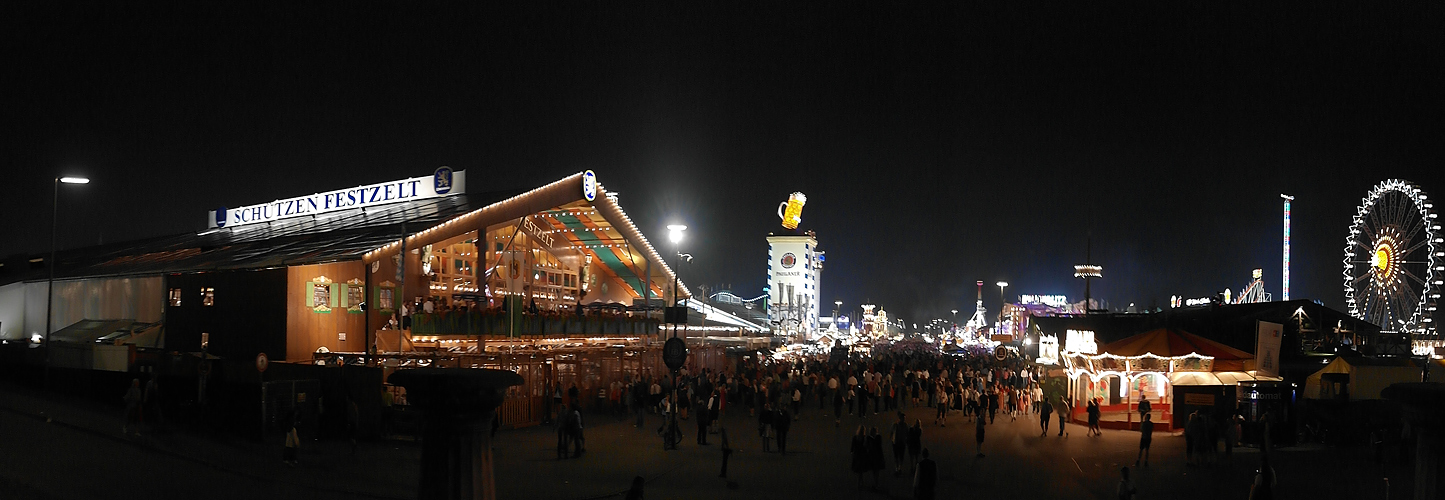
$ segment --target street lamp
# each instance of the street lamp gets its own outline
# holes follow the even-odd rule
[[[676,265],[674,269],[673,308],[677,307],[680,301],[679,287],[680,277],[679,278],[682,255],[680,252],[680,243],[688,226],[679,224],[667,225],[670,240],[674,246],[674,252],[676,255]],[[676,337],[676,323],[674,320],[674,337]]]
[[[833,321],[833,327],[836,331],[838,328],[838,321],[840,316],[842,300],[835,300],[835,311]]]
[[[1004,307],[1006,302],[1004,289],[1010,284],[1004,281],[1000,281],[995,284],[1000,288],[1000,294],[1001,302],[999,312],[998,329],[1000,334],[1003,333],[1003,325]]]
[[[47,299],[45,339],[45,367],[48,375],[51,348],[50,337],[52,327],[53,287],[56,264],[56,236],[58,224],[58,189],[61,184],[86,184],[90,183],[89,178],[73,176],[61,176],[55,178],[53,185],[52,223],[50,256],[48,262],[49,274],[47,284]]]
[[[686,225],[675,224],[667,226],[670,240],[674,246],[674,252],[676,256],[674,272],[673,303],[673,338],[677,339],[677,323],[678,319],[675,312],[680,299],[679,288],[680,277],[679,279],[680,268],[683,256],[680,250],[680,243],[683,238],[683,232],[687,229]],[[671,396],[672,406],[670,420],[664,442],[665,448],[670,440],[675,440],[677,431],[677,416],[679,404],[679,380],[674,369]],[[674,449],[679,444],[675,441],[671,441]]]

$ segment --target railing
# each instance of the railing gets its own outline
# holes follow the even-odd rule
[[[503,403],[499,409],[500,425],[510,428],[515,428],[538,425],[543,421],[544,403],[544,396],[523,396],[519,397],[509,396]]]
[[[413,335],[559,335],[584,335],[588,334],[611,335],[653,335],[659,331],[660,323],[657,319],[601,316],[520,315],[511,321],[504,312],[477,312],[451,311],[449,312],[414,315],[411,330]]]

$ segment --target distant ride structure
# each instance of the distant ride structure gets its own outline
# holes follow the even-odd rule
[[[1445,242],[1433,203],[1420,187],[1404,179],[1389,179],[1375,186],[1362,200],[1352,220],[1346,240],[1343,263],[1343,278],[1346,301],[1350,314],[1380,326],[1386,331],[1410,334],[1417,340],[1439,341],[1433,317],[1440,299],[1445,272]]]

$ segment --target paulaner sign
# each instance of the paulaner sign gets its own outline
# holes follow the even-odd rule
[[[453,172],[450,168],[441,167],[431,176],[411,178],[320,193],[235,208],[222,207],[210,212],[209,228],[237,227],[250,224],[271,222],[301,216],[311,216],[357,208],[457,195],[465,192],[465,171]]]

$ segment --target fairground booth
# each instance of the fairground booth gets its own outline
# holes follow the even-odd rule
[[[123,384],[138,370],[172,376],[182,388],[167,393],[180,397],[217,388],[262,385],[263,412],[274,421],[290,412],[321,413],[316,392],[327,393],[326,406],[356,399],[364,412],[379,410],[384,401],[405,403],[405,394],[382,383],[393,369],[411,366],[490,367],[518,371],[527,382],[513,389],[501,413],[507,425],[528,425],[545,420],[556,387],[576,388],[583,406],[610,405],[612,383],[665,373],[660,360],[664,304],[674,299],[674,271],[590,170],[528,191],[494,192],[468,185],[466,172],[441,168],[430,175],[336,190],[210,212],[206,230],[150,240],[60,252],[54,263],[43,257],[0,268],[0,332],[8,344],[27,344],[32,352],[7,355],[7,362],[40,364],[47,356],[34,354],[60,346],[49,363],[64,370],[117,372]],[[762,330],[756,325],[688,301],[701,312],[678,331],[689,340],[691,368],[722,367],[725,349]],[[52,307],[46,307],[50,265],[55,275]],[[679,284],[676,293],[688,299],[687,287]]]
[[[1183,427],[1190,413],[1199,410],[1213,414],[1227,414],[1235,410],[1238,386],[1243,382],[1277,382],[1279,378],[1261,374],[1254,369],[1255,355],[1180,330],[1164,328],[1149,331],[1090,349],[1093,339],[1069,339],[1061,356],[1068,377],[1076,421],[1085,419],[1085,402],[1094,399],[1101,401],[1101,426],[1137,429],[1140,421],[1139,405],[1142,399],[1149,399],[1152,421],[1166,429]],[[1070,335],[1082,335],[1087,332],[1070,331]]]

